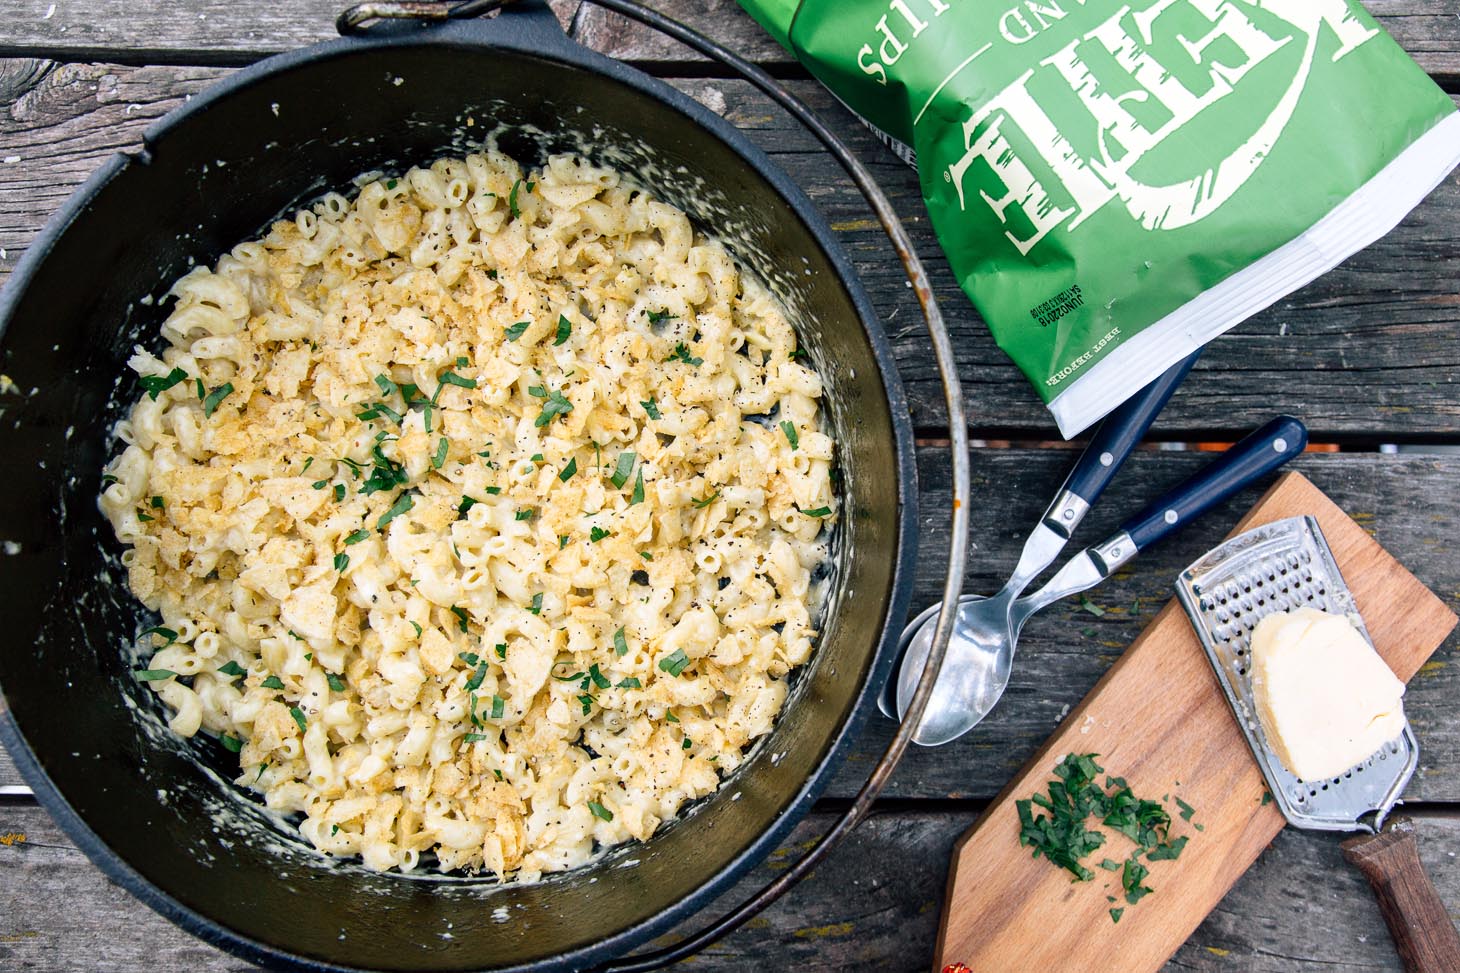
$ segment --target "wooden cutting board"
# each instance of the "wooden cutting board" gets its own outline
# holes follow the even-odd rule
[[[1050,973],[1056,971],[1140,973],[1159,970],[1285,825],[1275,804],[1264,805],[1265,784],[1197,638],[1178,602],[1171,600],[955,847],[934,967],[963,962],[975,973]],[[1151,863],[1146,883],[1156,891],[1132,907],[1124,901],[1119,873],[1093,867],[1104,857],[1123,861],[1132,846],[1107,827],[1107,845],[1090,856],[1095,880],[1073,884],[1068,873],[1019,845],[1015,801],[1044,790],[1058,761],[1067,753],[1098,753],[1107,774],[1126,777],[1137,798],[1170,798],[1174,835],[1191,835],[1180,860]],[[1232,534],[1272,521],[1303,514],[1316,516],[1379,652],[1400,678],[1408,681],[1453,629],[1457,616],[1304,476],[1287,472],[1239,523]],[[1178,816],[1177,796],[1196,810],[1189,823]],[[1111,907],[1125,907],[1118,925],[1109,916]]]

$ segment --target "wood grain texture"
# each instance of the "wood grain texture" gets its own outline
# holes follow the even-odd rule
[[[1022,634],[1009,690],[991,716],[963,738],[940,748],[913,747],[889,785],[888,796],[903,799],[989,799],[1003,787],[1170,598],[1174,576],[1202,552],[1215,545],[1261,493],[1250,489],[1145,553],[1088,596],[1089,611],[1077,599],[1056,604],[1031,620]],[[1295,463],[1433,590],[1440,592],[1452,610],[1460,609],[1460,559],[1453,554],[1454,538],[1460,534],[1460,457],[1341,454],[1304,456]],[[968,567],[967,591],[986,593],[997,589],[1011,568],[1024,537],[1075,458],[1070,450],[976,450],[971,457],[974,488],[971,534],[975,549]],[[1422,764],[1406,793],[1412,801],[1460,801],[1460,722],[1454,718],[1460,695],[1460,637],[1454,636],[1410,684],[1405,706],[1422,747]],[[1114,530],[1124,517],[1192,472],[1208,458],[1198,454],[1144,451],[1134,454],[1081,529],[1076,544],[1094,543]],[[947,454],[933,446],[919,450],[923,508],[914,612],[935,600],[946,564],[948,484]],[[874,714],[827,792],[831,798],[851,798],[891,737],[892,724]],[[8,758],[0,750],[0,784],[20,782]]]
[[[937,965],[974,959],[992,969],[1113,968],[1138,973],[1159,969],[1284,826],[1276,805],[1261,803],[1265,785],[1190,624],[1174,599],[1159,614],[957,845],[939,937]],[[1110,774],[1127,778],[1137,795],[1172,794],[1197,810],[1189,826],[1173,826],[1192,839],[1176,865],[1154,865],[1150,884],[1160,883],[1160,908],[1126,907],[1119,925],[1110,919],[1107,893],[1121,898],[1119,877],[1106,871],[1089,886],[1072,885],[1067,874],[1019,848],[1014,801],[1044,789],[1054,763],[1070,752],[1097,752]],[[1401,679],[1409,680],[1456,625],[1456,616],[1302,474],[1285,473],[1232,533],[1304,513],[1317,518],[1379,653]],[[1115,840],[1108,849],[1111,859],[1124,858],[1126,846]],[[1039,920],[1059,912],[1058,926]]]
[[[264,4],[239,4],[230,0],[191,0],[185,5],[158,0],[98,4],[85,0],[0,0],[0,53],[79,60],[105,59],[115,51],[127,51],[134,60],[179,63],[239,63],[335,37],[333,19],[351,0],[278,0]],[[1365,0],[1365,5],[1428,72],[1445,77],[1460,74],[1460,28],[1451,5],[1443,0]],[[578,39],[613,56],[663,68],[702,59],[661,35],[580,0],[549,0],[565,26],[572,24]],[[759,63],[780,67],[795,63],[733,0],[649,0],[648,5],[662,10]]]
[[[682,967],[712,973],[863,973],[921,973],[928,970],[949,850],[978,812],[974,807],[936,812],[912,810],[873,815],[801,886],[735,934]],[[66,838],[39,807],[0,806],[0,856],[0,969],[38,973],[223,973],[255,969],[191,937],[109,882]],[[1316,973],[1338,967],[1350,973],[1398,973],[1402,968],[1362,876],[1342,861],[1336,837],[1288,830],[1283,833],[1166,966],[1167,973]],[[1422,816],[1416,819],[1421,853],[1449,909],[1460,909],[1460,864],[1450,851],[1460,845],[1460,821],[1448,816]],[[815,814],[793,832],[787,843],[709,911],[725,908],[780,871],[831,823],[828,814]],[[1307,895],[1293,897],[1291,888],[1321,876]],[[1142,906],[1159,906],[1160,887]],[[1076,973],[1073,967],[1056,967],[1047,973]]]
[[[1345,859],[1359,869],[1369,881],[1398,952],[1409,973],[1452,973],[1460,968],[1460,935],[1420,858],[1414,833],[1413,821],[1398,818],[1381,833],[1354,837],[1344,841],[1341,846]]]
[[[1453,176],[1390,235],[1339,268],[1215,341],[1155,426],[1157,437],[1215,438],[1258,425],[1276,411],[1289,411],[1307,421],[1316,440],[1339,438],[1367,442],[1460,435],[1460,346],[1453,337],[1460,324],[1460,176]],[[138,146],[143,128],[227,72],[217,68],[53,63],[14,59],[0,62],[0,185],[0,282],[53,211],[110,153]],[[856,192],[809,136],[745,82],[677,78],[675,84],[748,132],[806,189],[828,218],[847,248],[891,338],[918,427],[940,429],[946,420],[940,385],[915,303],[885,240]],[[1027,382],[997,346],[952,277],[927,224],[914,174],[883,149],[820,85],[810,81],[791,84],[851,142],[895,202],[926,259],[949,323],[972,426],[1036,438],[1053,438],[1053,424]]]

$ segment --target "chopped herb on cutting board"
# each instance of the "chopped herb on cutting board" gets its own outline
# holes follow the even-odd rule
[[[1082,862],[1106,844],[1106,833],[1087,826],[1090,819],[1127,837],[1135,847],[1122,863],[1105,856],[1097,864],[1108,872],[1119,871],[1126,904],[1133,905],[1155,890],[1143,882],[1150,874],[1149,868],[1138,860],[1144,855],[1147,862],[1175,861],[1189,842],[1189,836],[1171,838],[1172,815],[1164,808],[1165,795],[1160,802],[1138,798],[1123,777],[1106,776],[1102,785],[1098,778],[1106,772],[1096,761],[1098,754],[1068,754],[1056,767],[1045,792],[1015,802],[1020,822],[1020,845],[1033,848],[1033,858],[1043,857],[1074,875],[1074,882],[1090,882],[1096,874]],[[1195,810],[1177,796],[1181,819],[1189,822]],[[1123,909],[1111,909],[1112,921],[1118,921]]]

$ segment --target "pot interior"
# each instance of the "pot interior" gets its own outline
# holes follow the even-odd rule
[[[19,544],[19,553],[0,558],[1,684],[11,716],[55,791],[39,788],[54,811],[68,804],[95,840],[70,821],[73,834],[129,888],[200,934],[249,956],[358,968],[444,970],[515,967],[578,952],[575,965],[626,949],[699,905],[788,828],[851,722],[894,603],[897,566],[905,554],[898,501],[911,482],[905,437],[866,329],[874,325],[803,217],[774,184],[725,141],[635,82],[563,60],[570,48],[560,40],[544,55],[484,47],[453,25],[389,44],[335,45],[312,57],[289,56],[285,70],[256,73],[159,127],[141,155],[111,168],[44,255],[15,276],[0,368],[20,390],[0,396],[0,421],[14,469],[0,513],[0,538]],[[500,125],[502,147],[527,166],[550,152],[577,151],[626,171],[726,241],[744,264],[781,294],[797,316],[799,334],[826,382],[825,406],[839,445],[844,509],[822,639],[773,732],[727,786],[645,844],[622,845],[594,864],[532,885],[499,885],[488,879],[376,873],[319,856],[230,783],[238,764],[210,736],[180,741],[166,730],[153,694],[130,676],[126,645],[147,621],[127,590],[118,547],[95,507],[101,467],[114,452],[109,429],[139,392],[124,363],[137,342],[156,350],[165,288],[194,263],[209,263],[289,209],[372,169],[394,170],[471,150]]]

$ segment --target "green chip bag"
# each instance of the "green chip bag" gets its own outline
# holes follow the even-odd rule
[[[1033,383],[1066,437],[1079,432],[1196,348],[1326,271],[1388,231],[1460,161],[1460,125],[1454,104],[1355,1],[1344,0],[740,0],[740,4],[919,171],[924,200],[952,268],[1000,344]]]

